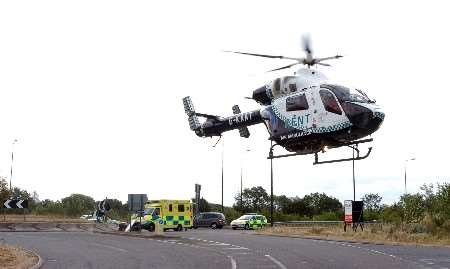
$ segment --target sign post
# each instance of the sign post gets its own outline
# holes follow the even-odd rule
[[[363,214],[363,201],[359,201],[345,200],[344,203],[344,231],[346,231],[347,227],[348,226],[352,226],[353,231],[356,231],[359,225],[360,226],[362,231],[363,229],[363,225],[364,221]]]
[[[23,200],[11,199],[7,199],[9,200],[2,201],[2,208],[9,209],[23,209],[23,211],[24,223],[26,220],[25,211],[28,207],[28,200]],[[4,214],[4,221],[6,221],[6,217]]]
[[[128,206],[129,212],[138,213],[139,214],[139,218],[141,218],[143,212],[145,207],[145,203],[148,201],[147,196],[146,194],[128,194]],[[130,216],[130,231],[131,233],[132,228],[131,213]]]
[[[199,215],[200,211],[200,197],[201,185],[199,184],[195,184],[195,201],[196,205],[195,210],[195,217],[197,217]]]
[[[352,205],[353,201],[351,200],[345,200],[344,203],[344,231],[346,231],[347,225],[351,225],[352,223]]]

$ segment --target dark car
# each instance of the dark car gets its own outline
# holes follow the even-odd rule
[[[194,222],[193,228],[195,229],[199,227],[210,227],[213,229],[219,228],[220,230],[226,223],[225,217],[222,213],[214,212],[203,212],[205,213],[201,213],[195,217]]]

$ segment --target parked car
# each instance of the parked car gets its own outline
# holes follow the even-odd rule
[[[197,215],[194,219],[194,223],[193,228],[195,229],[199,227],[210,227],[213,229],[217,229],[215,228],[221,229],[226,223],[225,217],[222,213],[214,212],[204,212]]]
[[[235,230],[239,228],[247,230],[252,229],[261,228],[267,225],[267,220],[265,216],[257,214],[246,214],[237,219],[232,221],[231,224],[232,229]]]

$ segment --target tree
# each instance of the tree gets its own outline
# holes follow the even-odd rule
[[[339,200],[333,197],[328,196],[324,193],[320,194],[316,192],[305,196],[303,199],[309,208],[308,209],[308,214],[311,218],[314,215],[318,215],[322,213],[329,212],[338,212],[342,211],[342,207],[343,207]]]
[[[200,198],[199,205],[199,212],[207,212],[211,211],[211,206],[209,202],[205,199],[204,198]],[[192,198],[193,206],[193,210],[195,214],[196,211],[196,207],[197,207],[195,198]]]
[[[364,204],[364,209],[368,211],[375,212],[379,213],[380,212],[382,208],[381,203],[382,197],[377,194],[369,193],[367,194],[366,194],[361,198]]]
[[[95,209],[96,204],[94,199],[91,197],[81,194],[73,194],[68,197],[63,198],[61,201],[68,215],[75,216],[81,215],[84,214],[91,212]]]
[[[0,201],[3,201],[9,199],[11,195],[9,190],[7,181],[5,177],[0,177]]]
[[[286,211],[287,214],[293,214],[301,216],[307,216],[312,215],[311,212],[312,211],[311,209],[305,201],[305,199],[302,199],[298,197],[296,197],[292,199]]]
[[[26,200],[30,200],[31,196],[26,190],[22,190],[18,187],[14,187],[12,193],[12,198],[17,200],[21,199]]]
[[[242,195],[242,205],[241,201],[240,193],[235,195],[235,203],[233,206],[237,211],[246,212],[260,212],[264,209],[267,209],[270,203],[270,198],[265,189],[260,186],[256,186],[258,187],[253,187],[249,189],[247,188],[243,190]]]
[[[406,194],[402,195],[399,204],[403,210],[403,220],[407,222],[408,223],[421,221],[424,217],[425,213],[425,203],[423,195],[417,193],[415,194]]]

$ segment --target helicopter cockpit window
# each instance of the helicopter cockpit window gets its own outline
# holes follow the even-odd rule
[[[281,80],[282,79],[279,78],[275,79],[275,80],[273,84],[273,92],[272,92],[274,96],[276,96],[280,94],[281,82]]]
[[[343,102],[347,101],[352,102],[368,103],[372,103],[375,101],[370,100],[368,97],[363,91],[355,89],[351,89],[343,86],[337,85],[322,85],[321,87],[325,88],[330,90],[335,94],[339,101]]]
[[[309,107],[306,98],[304,94],[299,95],[286,98],[286,111],[290,111],[307,110]]]
[[[337,114],[341,115],[342,113],[337,101],[334,96],[330,91],[326,90],[320,90],[320,95],[326,111]]]

